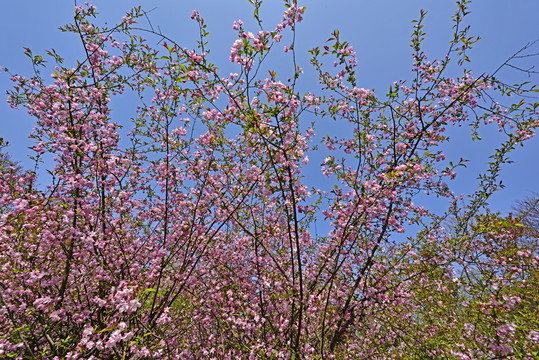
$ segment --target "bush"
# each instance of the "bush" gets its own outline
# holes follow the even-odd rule
[[[499,188],[499,171],[513,148],[531,137],[539,124],[538,105],[519,98],[534,90],[530,83],[511,89],[491,75],[475,76],[463,67],[468,59],[465,52],[477,41],[463,24],[468,2],[458,1],[454,18],[454,37],[443,60],[430,60],[422,50],[424,12],[414,26],[412,41],[414,79],[394,83],[384,97],[357,85],[355,50],[334,31],[328,44],[309,51],[323,90],[301,94],[295,84],[303,71],[297,65],[289,82],[263,62],[287,30],[293,34],[306,9],[289,0],[282,21],[274,28],[252,34],[240,22],[233,24],[238,36],[231,49],[230,60],[242,69],[238,74],[221,74],[205,51],[207,31],[202,16],[193,11],[201,36],[198,49],[186,49],[161,33],[135,27],[144,12],[136,7],[115,27],[100,27],[94,23],[97,13],[93,6],[76,6],[74,23],[61,29],[80,36],[86,56],[73,69],[62,66],[63,60],[54,50],[47,53],[56,66],[48,70],[44,58],[26,50],[36,70],[31,79],[12,74],[15,86],[9,97],[13,107],[24,107],[38,120],[32,134],[36,161],[54,155],[50,184],[41,189],[35,180],[42,170],[23,172],[1,166],[0,279],[0,356],[23,358],[114,358],[317,359],[534,358],[537,354],[537,317],[524,300],[532,291],[527,282],[536,272],[537,252],[519,249],[509,259],[490,245],[511,243],[515,226],[481,215],[491,194]],[[468,124],[477,140],[484,127],[497,127],[505,137],[489,161],[478,191],[463,201],[451,191],[451,180],[465,160],[447,161],[441,147],[452,142],[446,130]],[[140,103],[129,134],[122,134],[123,123],[111,120],[110,97],[135,95]],[[319,119],[330,118],[350,132],[344,137],[314,135]],[[309,172],[309,157],[325,159],[319,167],[328,180],[318,188]],[[448,210],[441,214],[424,207],[430,197],[447,200]],[[452,60],[463,72],[457,79],[445,75]],[[514,103],[507,108],[492,100],[510,95]],[[316,224],[330,228],[325,235],[318,234]],[[53,72],[51,82],[40,75],[46,70]],[[451,216],[455,220],[453,228],[443,226]],[[159,39],[155,46],[140,34]],[[255,20],[261,3],[255,2]],[[296,53],[292,42],[288,55]]]

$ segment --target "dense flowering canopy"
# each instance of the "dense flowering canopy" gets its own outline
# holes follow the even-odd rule
[[[514,147],[532,137],[539,123],[539,105],[517,97],[535,89],[528,84],[515,91],[488,74],[477,76],[464,69],[466,50],[476,41],[463,26],[467,1],[458,1],[454,21],[454,37],[443,60],[430,60],[421,48],[423,15],[415,24],[412,40],[414,79],[395,82],[385,96],[360,87],[355,76],[355,50],[334,31],[326,46],[311,49],[311,64],[318,75],[322,89],[301,94],[297,81],[304,70],[294,62],[293,78],[281,79],[265,58],[284,46],[285,56],[295,56],[294,42],[283,45],[286,32],[294,32],[306,9],[288,0],[282,21],[271,28],[250,32],[240,20],[232,25],[238,36],[230,47],[230,59],[238,73],[224,74],[209,60],[204,20],[195,10],[190,17],[200,25],[199,48],[185,49],[164,34],[136,27],[144,11],[135,7],[115,28],[95,25],[96,9],[92,5],[76,6],[74,23],[61,29],[79,35],[86,55],[73,69],[62,66],[63,58],[50,50],[52,79],[41,76],[46,61],[27,50],[36,71],[31,78],[11,74],[16,86],[9,97],[12,107],[23,107],[37,120],[33,133],[36,164],[48,156],[54,157],[48,187],[39,187],[36,176],[46,177],[38,165],[35,172],[18,171],[4,156],[0,160],[0,355],[18,358],[117,359],[413,359],[537,358],[539,331],[537,312],[537,250],[515,243],[520,223],[491,216],[480,216],[491,193],[499,188],[498,172]],[[466,160],[446,159],[441,146],[451,142],[447,129],[467,125],[476,139],[484,127],[497,127],[505,137],[490,159],[477,192],[465,198],[451,192],[451,181]],[[140,100],[128,134],[121,131],[127,124],[111,119],[110,98],[122,94]],[[350,131],[344,137],[329,133],[321,137],[315,128],[322,118]],[[426,208],[429,198],[444,199],[448,211],[441,213]],[[461,74],[453,78],[446,76],[450,62],[457,61]],[[508,94],[517,100],[509,107],[495,101]],[[260,26],[259,2],[254,2],[254,16]],[[160,40],[153,48],[141,34]],[[323,158],[319,168],[309,162],[309,158]],[[321,61],[331,58],[329,68]],[[317,225],[329,230],[320,234]]]

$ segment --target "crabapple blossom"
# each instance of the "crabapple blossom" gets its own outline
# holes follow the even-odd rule
[[[307,13],[295,0],[287,0],[278,24],[250,31],[242,21],[232,23],[238,38],[231,44],[228,61],[234,72],[224,72],[210,61],[204,20],[195,9],[190,16],[199,26],[201,41],[192,50],[159,32],[133,26],[146,13],[135,7],[116,27],[99,26],[95,6],[76,6],[74,23],[61,29],[80,38],[84,55],[75,68],[65,67],[56,53],[52,78],[40,75],[47,69],[32,55],[35,74],[29,78],[10,73],[15,85],[8,98],[12,108],[24,108],[36,121],[31,135],[36,161],[35,171],[24,171],[0,155],[0,356],[17,358],[250,359],[355,359],[458,358],[462,359],[535,358],[539,336],[537,312],[537,249],[517,241],[523,234],[519,220],[486,211],[488,196],[501,188],[499,173],[514,148],[531,138],[539,124],[538,104],[531,102],[529,83],[512,92],[493,74],[477,75],[463,67],[464,59],[430,59],[422,49],[424,12],[414,26],[412,38],[412,80],[394,82],[385,96],[360,86],[355,73],[357,62],[355,49],[335,31],[327,44],[308,51],[321,89],[301,91],[304,64],[296,63],[295,31]],[[453,180],[468,160],[445,155],[443,148],[455,140],[445,130],[469,125],[474,138],[494,127],[504,138],[487,160],[487,170],[479,174],[477,191],[466,196],[456,193]],[[464,24],[468,1],[458,1],[449,55],[471,47],[475,41]],[[110,103],[120,94],[137,103],[131,123],[114,119]],[[293,75],[278,74],[265,59],[269,52],[294,60]],[[428,199],[443,203],[446,210],[430,209]],[[40,157],[50,157],[52,165],[44,170]],[[158,39],[154,44],[141,35],[150,33]],[[274,45],[289,38],[294,40],[284,47]],[[255,1],[255,20],[261,2]],[[453,66],[461,73],[448,75]]]

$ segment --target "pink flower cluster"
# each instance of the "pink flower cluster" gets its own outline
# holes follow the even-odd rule
[[[302,88],[303,64],[295,64],[285,76],[267,68],[266,54],[303,20],[305,8],[288,0],[283,19],[270,31],[248,32],[240,20],[232,24],[238,35],[230,50],[230,60],[239,67],[238,73],[223,74],[208,60],[204,40],[194,49],[185,48],[157,32],[159,52],[131,25],[146,14],[136,8],[115,28],[103,28],[93,23],[95,8],[89,5],[76,8],[75,24],[64,28],[80,37],[87,55],[76,68],[54,67],[52,78],[12,76],[15,86],[9,97],[12,108],[24,107],[35,120],[32,149],[37,160],[35,171],[25,171],[0,152],[0,357],[70,359],[126,358],[141,359],[274,359],[531,358],[539,336],[536,328],[537,248],[522,235],[526,229],[520,219],[483,211],[490,195],[500,188],[498,175],[513,148],[532,137],[539,124],[537,105],[518,100],[509,108],[481,101],[504,96],[504,85],[488,75],[473,77],[470,71],[457,78],[446,76],[450,60],[430,61],[417,44],[411,80],[393,82],[385,96],[361,87],[355,73],[355,50],[334,31],[328,44],[311,50],[311,62],[320,82],[318,90]],[[466,196],[455,194],[453,180],[467,159],[444,153],[444,147],[453,143],[452,130],[464,125],[477,138],[486,126],[500,130],[503,137],[477,181],[477,191]],[[121,93],[137,102],[131,122],[112,112],[109,104]],[[197,11],[192,11],[203,38],[206,30]],[[461,1],[456,22],[466,14],[466,3]]]

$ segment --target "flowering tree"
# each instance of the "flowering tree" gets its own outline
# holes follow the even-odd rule
[[[40,75],[47,68],[44,60],[27,49],[36,73],[30,78],[13,75],[12,107],[24,106],[37,121],[33,132],[36,172],[23,172],[1,167],[0,274],[0,355],[21,358],[347,359],[378,358],[533,358],[537,356],[538,324],[532,308],[516,306],[522,301],[513,286],[525,288],[538,259],[535,251],[521,251],[508,262],[489,251],[490,240],[509,241],[513,235],[476,220],[490,195],[499,188],[499,171],[512,149],[533,136],[539,121],[538,105],[522,99],[507,107],[493,100],[512,94],[514,99],[535,89],[530,84],[511,88],[486,73],[476,77],[463,67],[468,60],[465,51],[476,41],[463,24],[468,1],[458,1],[454,18],[454,37],[443,60],[430,60],[422,50],[424,12],[413,27],[413,79],[394,83],[385,96],[359,87],[354,70],[356,63],[354,49],[334,31],[326,46],[311,49],[311,63],[320,78],[321,91],[303,93],[296,83],[303,70],[294,61],[293,76],[286,82],[265,60],[289,31],[293,35],[306,9],[289,0],[281,22],[271,29],[263,29],[257,13],[261,2],[254,2],[254,18],[261,28],[255,35],[239,20],[232,26],[239,36],[232,46],[229,59],[240,71],[224,75],[209,61],[204,20],[195,10],[191,16],[201,29],[198,49],[186,49],[165,35],[136,25],[145,12],[135,7],[115,28],[95,25],[96,7],[76,6],[74,23],[61,28],[80,37],[86,56],[72,68],[62,66],[63,60],[54,50],[47,53],[55,64],[51,82]],[[478,191],[464,199],[451,191],[451,180],[466,160],[449,161],[441,150],[450,140],[446,129],[468,124],[477,140],[484,126],[496,126],[506,137],[490,158]],[[110,97],[133,95],[140,101],[129,133],[122,133],[123,123],[110,119]],[[348,137],[317,136],[315,126],[324,116],[350,130]],[[54,156],[49,186],[38,185],[41,159]],[[447,212],[439,213],[425,207],[431,197],[447,201]],[[324,160],[315,174],[309,173],[309,157],[322,153]],[[453,79],[446,74],[453,60],[462,72]],[[327,188],[313,187],[312,177],[325,176]],[[158,39],[159,51],[147,43],[143,35]],[[454,230],[442,227],[448,217],[456,218]],[[295,59],[294,40],[284,50]],[[319,235],[316,226],[330,229]]]

